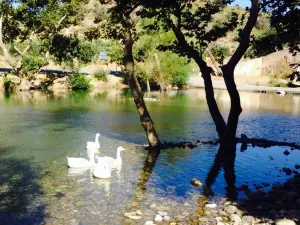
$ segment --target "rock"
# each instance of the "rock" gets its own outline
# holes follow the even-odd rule
[[[214,219],[218,222],[222,222],[223,220],[223,218],[221,217],[217,217]]]
[[[211,209],[217,208],[217,204],[213,203],[211,204],[206,204],[205,207]]]
[[[22,82],[18,85],[17,90],[22,91],[29,91],[31,88],[32,83],[28,80],[28,79],[24,78],[20,81]]]
[[[58,78],[53,81],[52,90],[57,89],[68,89],[69,87],[69,83],[68,78],[66,75],[65,77],[59,78]]]
[[[276,221],[275,224],[276,225],[295,225],[297,224],[293,221],[288,219],[280,219]]]
[[[193,186],[199,186],[197,187],[202,186],[203,186],[202,182],[197,178],[192,178],[191,183]]]
[[[237,225],[241,223],[242,219],[240,218],[241,217],[236,214],[232,214],[232,216],[231,214],[229,218],[231,222],[233,222],[234,225]]]
[[[188,217],[190,214],[187,212],[182,212],[182,215],[186,217]]]
[[[295,165],[295,169],[300,169],[300,165]]]
[[[168,225],[176,225],[176,222],[173,222]]]
[[[153,221],[145,221],[147,222],[143,225],[153,225],[154,224]]]
[[[209,219],[206,217],[200,217],[199,216],[198,221],[203,222],[209,222]]]
[[[136,216],[137,215],[136,212],[127,212],[129,213],[125,213],[124,216],[125,217],[129,218],[129,216]]]
[[[217,222],[217,225],[225,225],[225,223],[221,222]]]
[[[291,153],[287,150],[285,150],[283,154],[287,156]]]
[[[135,215],[130,215],[127,217],[134,220],[138,220],[141,219],[141,216]]]
[[[10,82],[14,82],[12,83],[19,85],[21,83],[21,79],[17,76],[15,75],[9,74],[5,77],[10,80],[12,81]]]
[[[227,217],[229,215],[223,210],[220,212],[220,216]]]
[[[285,167],[281,170],[285,173],[287,174],[285,175],[291,175],[292,173],[291,169],[290,169],[286,167]]]
[[[139,210],[137,210],[136,213],[136,215],[140,215],[139,216],[144,214]]]
[[[240,217],[244,216],[243,215],[243,211],[242,211],[238,209],[237,209],[235,213],[236,214]]]
[[[161,211],[156,212],[161,216],[163,216],[161,217],[167,216],[167,212]]]
[[[223,204],[226,206],[231,205],[233,203],[231,201],[227,201]],[[247,185],[247,187],[248,187],[248,186]]]
[[[230,214],[229,215],[233,214],[237,211],[237,207],[232,205],[228,205],[230,206],[225,207],[225,209],[224,209],[226,213]]]
[[[167,216],[167,215],[163,217],[163,221],[167,222],[170,221],[170,216]]]
[[[175,217],[176,221],[181,222],[186,220],[187,219],[183,216],[177,216]]]
[[[245,223],[253,224],[255,222],[255,218],[252,216],[243,216],[242,218],[242,222]]]
[[[241,141],[243,144],[248,142],[248,138],[245,134],[241,134]]]
[[[155,215],[154,221],[157,222],[162,222],[163,221],[163,217],[161,215],[157,214],[158,215]]]
[[[154,209],[158,206],[157,205],[153,203],[153,205],[152,203],[149,207],[150,209]]]

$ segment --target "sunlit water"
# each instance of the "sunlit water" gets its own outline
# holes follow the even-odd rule
[[[193,149],[169,149],[162,151],[150,174],[144,164],[147,153],[141,146],[147,142],[137,114],[135,106],[127,91],[109,90],[98,93],[81,94],[75,93],[68,93],[52,95],[38,92],[16,94],[8,97],[3,95],[0,101],[0,138],[0,160],[1,172],[0,179],[2,203],[0,217],[8,224],[20,224],[20,221],[27,221],[31,224],[40,224],[47,221],[57,224],[115,224],[126,223],[122,215],[132,209],[140,209],[146,213],[139,224],[144,224],[146,219],[152,220],[156,211],[147,207],[153,203],[175,215],[187,210],[195,210],[202,189],[191,186],[190,182],[193,177],[197,177],[204,181],[213,163],[218,146],[203,145]],[[174,142],[216,139],[217,135],[205,101],[204,91],[200,90],[176,91],[167,94],[151,93],[150,96],[160,100],[147,103],[156,127],[162,141]],[[250,93],[242,92],[241,97],[243,109],[237,134],[245,133],[250,137],[300,143],[299,137],[300,129],[300,96]],[[294,168],[295,164],[300,164],[300,151],[291,151],[289,147],[255,148],[250,147],[242,153],[238,144],[235,165],[237,187],[246,183],[254,190],[254,184],[283,182],[289,177],[280,171],[283,167]],[[115,157],[117,147],[122,144],[128,151],[122,152],[123,166],[121,171],[114,171],[111,179],[105,180],[93,179],[91,170],[78,171],[66,168],[66,156],[85,156],[84,148],[86,141],[93,140],[96,132],[100,132],[101,154]],[[216,98],[224,117],[228,114],[230,102],[225,91],[216,91]],[[213,185],[214,194],[223,197],[226,193],[224,175],[222,170]],[[288,157],[282,153],[286,149],[292,152]],[[17,219],[16,215],[20,216],[23,212],[22,219]],[[55,175],[48,175],[50,170]],[[238,195],[243,198],[243,192]]]

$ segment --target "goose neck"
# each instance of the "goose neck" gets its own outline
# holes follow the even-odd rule
[[[120,160],[121,158],[121,153],[120,155],[121,151],[119,150],[117,150],[117,155],[116,160]]]

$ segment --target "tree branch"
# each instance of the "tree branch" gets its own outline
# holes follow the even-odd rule
[[[243,30],[241,31],[240,36],[240,43],[233,55],[230,59],[228,63],[223,67],[226,67],[232,69],[234,69],[245,53],[249,46],[250,42],[250,35],[252,30],[256,23],[260,9],[260,6],[261,0],[251,0],[252,3],[250,11],[250,14],[246,24]]]
[[[14,67],[14,63],[15,64],[13,59],[9,53],[8,49],[6,47],[3,42],[3,17],[1,14],[0,19],[0,47],[2,50],[3,54],[5,58],[9,64],[10,66]]]

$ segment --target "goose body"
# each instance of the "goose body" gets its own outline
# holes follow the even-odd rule
[[[93,176],[97,178],[101,178],[103,179],[110,178],[111,176],[111,171],[108,165],[108,162],[104,160],[103,159],[99,161],[99,160],[98,158],[98,162],[95,167],[93,172]]]
[[[114,168],[114,169],[118,167],[122,164],[121,151],[127,150],[121,146],[120,145],[117,149],[117,157],[115,158],[105,156],[103,157],[97,157],[98,161],[98,163],[103,163],[104,160],[108,165],[109,168]]]
[[[88,160],[84,158],[74,157],[67,157],[68,165],[71,168],[87,168],[93,166],[95,163],[94,157],[95,151],[94,149],[89,149],[87,150],[88,154]]]
[[[94,142],[88,141],[86,147],[86,149],[99,149],[100,147],[99,138],[100,134],[98,133],[97,132],[95,139],[95,140]]]

